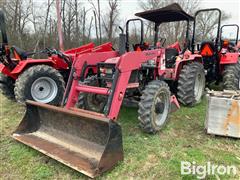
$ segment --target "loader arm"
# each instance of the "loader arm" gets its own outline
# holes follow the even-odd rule
[[[72,81],[68,81],[67,87],[71,87],[71,89],[68,96],[68,100],[66,104],[65,108],[69,109],[70,107],[74,107],[78,99],[79,92],[77,89],[77,88],[79,85],[79,81],[81,78],[82,71],[84,67],[84,63],[85,65],[86,61],[88,66],[94,65],[95,67],[97,63],[102,62],[107,59],[110,58],[119,56],[118,55],[118,53],[114,51],[111,51],[107,52],[99,52],[87,54],[80,55],[74,62],[72,69],[73,72],[72,73],[74,76]],[[68,78],[71,79],[71,77]]]

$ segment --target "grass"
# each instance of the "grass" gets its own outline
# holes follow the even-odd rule
[[[180,171],[181,161],[195,162],[200,165],[205,165],[209,160],[212,164],[221,165],[236,165],[240,171],[240,141],[236,139],[213,136],[207,135],[204,131],[205,105],[205,101],[193,108],[189,108],[183,107],[178,111],[170,115],[169,123],[162,131],[155,135],[149,135],[142,132],[138,127],[137,110],[133,108],[122,108],[119,119],[119,122],[122,127],[123,135],[124,161],[119,163],[112,171],[103,174],[99,179],[193,179],[197,179],[197,175],[189,175],[181,176]],[[10,136],[19,123],[24,113],[24,108],[0,95],[0,121],[1,129],[0,133],[1,137],[0,142],[0,179],[87,179],[87,177],[48,157],[28,147],[13,140]],[[212,176],[207,176],[206,179],[240,179],[239,174],[235,175],[231,174],[222,176],[218,175]]]

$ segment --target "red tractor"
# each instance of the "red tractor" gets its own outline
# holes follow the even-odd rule
[[[117,122],[120,109],[122,104],[125,99],[131,99],[139,103],[138,116],[141,128],[146,132],[153,134],[159,131],[166,125],[168,118],[170,112],[174,106],[180,108],[176,98],[171,92],[168,83],[177,82],[181,101],[191,105],[199,101],[203,92],[205,83],[205,78],[201,55],[193,54],[188,50],[188,43],[182,50],[177,42],[167,48],[159,47],[158,38],[159,25],[164,22],[185,21],[192,21],[193,17],[184,12],[178,4],[173,4],[163,8],[137,13],[136,15],[152,22],[155,23],[155,35],[154,42],[151,46],[143,41],[143,21],[140,19],[132,19],[127,21],[126,28],[126,34],[120,34],[119,45],[119,51],[114,51],[90,53],[80,55],[74,62],[63,101],[64,108],[31,101],[27,101],[27,110],[25,116],[13,136],[17,140],[91,177],[95,177],[110,169],[119,161],[123,159],[122,137],[121,128]],[[139,21],[141,25],[141,35],[140,42],[136,44],[130,44],[129,39],[129,23]],[[81,83],[81,79],[85,76],[87,68],[97,65],[97,75],[87,78]],[[129,50],[132,45],[132,51]]]
[[[10,98],[15,98],[19,102],[24,103],[26,99],[33,100],[39,102],[52,104],[57,105],[60,103],[65,89],[65,82],[68,78],[72,64],[77,57],[81,54],[86,53],[95,52],[112,51],[112,43],[107,43],[102,45],[95,48],[93,43],[90,43],[77,48],[72,49],[62,52],[55,49],[46,49],[42,51],[32,53],[27,52],[15,46],[9,46],[6,32],[4,15],[2,11],[0,11],[0,32],[2,36],[2,41],[0,45],[0,89],[2,93],[6,96]],[[44,53],[48,55],[48,59],[33,59],[29,57],[37,53]],[[89,68],[88,71],[89,75],[96,73],[96,68]]]
[[[240,68],[239,53],[237,49],[234,50],[232,43],[230,45],[229,40],[222,40],[220,33],[221,21],[221,13],[220,9],[214,8],[210,9],[204,9],[200,10],[195,13],[195,19],[193,27],[192,48],[192,53],[196,53],[202,55],[203,59],[204,68],[206,73],[206,82],[209,84],[213,82],[217,84],[223,81],[223,88],[229,90],[236,90],[240,89]],[[195,42],[195,34],[198,15],[205,12],[216,12],[218,13],[216,38],[213,40],[208,40],[198,43]],[[237,44],[238,38],[238,25],[237,27],[237,34],[235,43]]]

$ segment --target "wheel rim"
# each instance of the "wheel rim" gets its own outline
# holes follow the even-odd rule
[[[204,75],[200,73],[198,74],[197,74],[195,82],[194,91],[194,96],[197,102],[198,101],[201,99],[204,87],[204,81],[205,83],[204,76]]]
[[[36,79],[33,83],[31,87],[31,94],[33,99],[38,102],[44,103],[48,103],[52,101],[56,96],[58,91],[58,88],[56,82],[52,79],[48,77],[43,77]]]
[[[170,102],[168,96],[162,91],[158,93],[155,99],[154,104],[154,123],[158,126],[162,126],[165,122],[167,118],[169,111],[170,104],[169,104]]]

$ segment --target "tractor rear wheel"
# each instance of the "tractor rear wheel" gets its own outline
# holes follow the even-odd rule
[[[31,100],[43,103],[55,105],[60,105],[64,93],[65,87],[65,83],[61,74],[55,69],[47,65],[36,65],[31,67],[26,70],[20,75],[16,81],[14,90],[16,98],[17,101],[21,103],[25,103],[26,100]]]
[[[0,90],[3,95],[9,99],[13,100],[15,99],[14,92],[14,80],[11,78],[1,73],[0,74]]]
[[[87,110],[90,110],[96,112],[103,112],[104,108],[106,104],[106,100],[107,100],[106,96],[97,94],[89,93],[80,93],[79,96],[78,100],[77,107],[80,108]],[[83,84],[90,86],[94,86],[99,87],[99,84],[97,76],[96,75],[94,76],[90,76],[84,80]]]
[[[237,62],[239,63],[228,65],[227,64],[223,73],[223,81],[224,89],[229,90],[239,90],[240,88],[240,60]]]
[[[145,89],[142,93],[141,99],[139,103],[138,116],[138,118],[140,122],[140,126],[143,130],[143,131],[148,133],[153,134],[157,132],[163,128],[167,121],[170,110],[171,103],[170,102],[170,90],[166,82],[155,80],[151,82],[145,87]]]
[[[181,70],[178,82],[178,88],[177,86],[178,93],[177,91],[178,100],[184,105],[189,106],[193,106],[201,102],[202,97],[204,93],[205,85],[205,75],[204,68],[202,64],[198,62],[194,62],[189,64],[184,65],[182,70]]]

